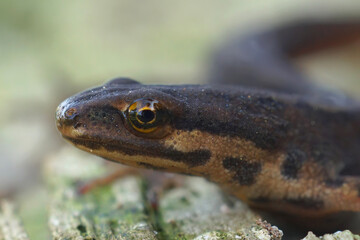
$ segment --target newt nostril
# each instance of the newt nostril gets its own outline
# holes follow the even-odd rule
[[[56,125],[59,130],[62,131],[62,130],[65,126],[72,125],[78,120],[78,111],[77,109],[73,107],[67,108],[66,106],[66,102],[59,105],[56,111]]]
[[[69,119],[74,119],[78,114],[77,115],[77,110],[74,108],[68,108],[70,109],[66,110],[64,114],[65,118],[71,120]]]

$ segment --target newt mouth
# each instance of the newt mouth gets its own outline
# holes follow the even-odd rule
[[[63,138],[70,142],[71,143],[76,146],[81,146],[86,148],[87,149],[92,150],[96,150],[101,148],[102,147],[101,144],[94,140],[89,139],[85,138],[76,138],[71,136],[65,135],[62,133],[63,134]]]
[[[62,136],[68,141],[74,145],[79,147],[82,148],[88,149],[88,151],[97,150],[104,148],[106,151],[111,152],[119,152],[123,153],[127,155],[140,155],[137,153],[144,152],[142,149],[142,151],[137,147],[124,142],[111,141],[105,142],[104,140],[92,138],[82,137],[76,137],[64,135]]]
[[[180,151],[175,149],[171,147],[165,147],[161,145],[151,146],[145,147],[135,146],[131,144],[124,142],[110,141],[106,142],[99,140],[95,139],[83,138],[76,138],[64,136],[64,138],[79,148],[85,150],[89,152],[96,151],[100,151],[96,154],[106,158],[106,156],[113,152],[120,154],[118,155],[128,156],[151,157],[159,158],[164,159],[175,162],[181,162],[185,164],[189,167],[195,167],[199,166],[204,165],[210,161],[211,155],[211,151],[203,149],[186,152]]]

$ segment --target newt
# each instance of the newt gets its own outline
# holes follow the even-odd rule
[[[211,84],[203,85],[143,85],[129,78],[117,78],[103,85],[77,94],[67,99],[58,106],[56,113],[56,124],[63,137],[78,148],[109,160],[139,168],[151,168],[164,171],[200,176],[218,184],[225,190],[253,207],[299,216],[317,217],[340,212],[360,212],[360,105],[357,101],[340,94],[315,86],[296,70],[290,62],[292,57],[359,38],[360,34],[360,23],[342,23],[304,22],[278,27],[268,32],[237,38],[221,50],[214,59],[214,70],[209,78]]]

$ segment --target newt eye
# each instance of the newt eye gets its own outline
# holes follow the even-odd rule
[[[134,133],[147,134],[155,132],[159,130],[165,126],[169,119],[169,114],[167,110],[156,100],[150,99],[139,99],[130,104],[126,112],[126,117],[128,121],[130,126],[137,132]]]
[[[154,122],[156,119],[156,115],[155,111],[148,109],[145,109],[138,111],[136,116],[138,121],[144,124],[146,123],[147,124]]]

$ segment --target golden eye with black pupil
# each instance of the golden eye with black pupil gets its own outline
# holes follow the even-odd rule
[[[143,108],[143,109],[137,112],[137,120],[143,124],[148,124],[154,122],[156,120],[156,116],[154,111],[150,109],[147,109]]]
[[[135,134],[139,134],[143,136],[145,134],[149,137],[158,137],[163,135],[164,130],[167,123],[169,119],[169,114],[168,112],[159,101],[151,99],[139,99],[131,103],[126,112],[126,118],[129,124],[134,131],[135,129]],[[157,135],[154,133],[158,133]]]

